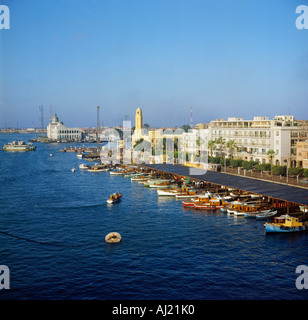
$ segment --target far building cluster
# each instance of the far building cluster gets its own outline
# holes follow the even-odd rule
[[[291,115],[277,115],[272,119],[262,116],[256,116],[251,120],[245,120],[239,117],[229,117],[227,120],[223,119],[217,119],[208,123],[200,123],[186,131],[181,128],[145,128],[143,122],[143,117],[142,110],[138,108],[135,115],[135,127],[132,133],[132,148],[142,141],[147,142],[149,147],[154,150],[167,141],[173,141],[176,146],[173,150],[181,150],[189,154],[189,161],[194,162],[196,155],[205,154],[213,157],[218,156],[226,158],[240,159],[248,161],[252,160],[261,163],[268,163],[272,160],[272,163],[276,165],[287,165],[290,167],[297,167],[308,168],[308,121],[304,120],[297,120]],[[97,133],[96,129],[84,131],[84,129],[73,127],[67,127],[62,123],[56,113],[47,127],[47,138],[53,141],[89,141],[95,138]],[[104,130],[100,130],[100,136],[104,141],[106,138]],[[270,160],[268,156],[270,150],[273,154],[272,159]],[[114,129],[121,130],[121,126]]]
[[[198,150],[206,150],[210,156],[221,156],[229,158],[235,158],[248,161],[252,160],[261,163],[269,163],[268,151],[273,150],[273,156],[272,160],[274,165],[287,165],[291,167],[299,167],[308,168],[308,121],[302,120],[295,120],[293,115],[278,115],[271,119],[261,116],[256,116],[251,120],[247,120],[237,117],[230,117],[226,120],[220,118],[209,123],[200,123],[196,125],[187,132],[177,129],[158,129],[144,130],[143,125],[143,120],[142,111],[139,107],[136,112],[135,129],[132,140],[134,145],[138,140],[143,139],[150,142],[154,147],[162,138],[179,139],[184,146],[184,150],[193,154],[198,154]]]

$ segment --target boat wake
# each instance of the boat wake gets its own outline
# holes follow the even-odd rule
[[[90,208],[94,208],[101,207],[105,205],[102,201],[102,203],[90,204],[81,204],[77,202],[72,202],[74,203],[70,203],[62,204],[64,203],[41,204],[43,205],[37,204],[33,206],[37,208],[48,209],[77,209]]]

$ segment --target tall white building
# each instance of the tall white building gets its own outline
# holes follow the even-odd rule
[[[47,127],[47,137],[52,140],[58,141],[59,140],[80,140],[82,137],[82,133],[80,128],[71,128],[64,126],[63,122],[59,121],[59,120],[56,113],[55,115]]]
[[[198,153],[198,151],[203,151],[207,150],[208,136],[208,129],[189,129],[188,132],[184,132],[177,138],[182,141],[181,142],[183,150],[190,153]]]
[[[274,150],[275,154],[273,160],[273,164],[280,165],[285,165],[287,160],[290,165],[295,166],[296,150],[296,142],[299,138],[301,129],[297,122],[293,116],[276,116],[271,120],[267,117],[254,117],[253,120],[245,120],[242,118],[228,118],[228,120],[220,119],[210,122],[209,127],[209,140],[214,140],[222,136],[226,144],[230,140],[234,140],[236,147],[234,150],[228,150],[224,145],[223,150],[227,156],[233,155],[236,158],[240,158],[248,161],[253,160],[262,163],[267,163],[270,161],[267,154],[268,150]],[[219,151],[215,150],[216,155],[219,155]]]

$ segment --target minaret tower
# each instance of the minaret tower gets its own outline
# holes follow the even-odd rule
[[[136,111],[135,122],[135,130],[139,130],[143,129],[143,120],[142,111],[139,107]]]
[[[192,130],[193,126],[193,119],[192,108],[191,106],[190,115],[190,127]]]

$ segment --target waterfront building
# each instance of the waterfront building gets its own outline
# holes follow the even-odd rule
[[[200,123],[196,124],[194,128],[196,129],[200,129],[198,130],[203,129],[208,129],[208,124],[206,123]]]
[[[296,146],[297,151],[296,156],[296,162],[298,167],[301,167],[307,169],[308,167],[308,140],[304,140],[306,141],[297,141]]]
[[[183,148],[183,150],[189,153],[190,154],[195,154],[200,152],[198,151],[203,151],[207,150],[208,136],[208,129],[202,128],[204,129],[195,129],[197,128],[188,130],[188,132],[184,132],[180,137]]]
[[[139,107],[136,111],[135,122],[135,129],[132,138],[132,145],[135,146],[137,141],[143,140],[144,142],[141,147],[148,155],[149,161],[173,163],[174,159],[172,156],[172,151],[176,151],[181,152],[181,163],[186,160],[185,154],[188,154],[189,161],[194,162],[201,153],[206,151],[206,149],[208,138],[208,133],[207,124],[200,124],[194,129],[189,129],[187,133],[181,128],[176,129],[172,128],[166,128],[144,129],[143,124],[142,111]],[[163,158],[163,148],[168,151]],[[135,149],[134,154],[139,155]],[[153,151],[155,155],[151,155]],[[133,156],[134,160],[135,156]]]
[[[63,124],[64,123],[60,121],[56,113],[47,127],[47,137],[52,140],[58,141],[59,140],[80,140],[82,137],[82,130],[79,128],[74,127],[74,128],[67,127]]]
[[[233,140],[236,146],[235,150],[226,149],[226,145],[220,146],[220,150],[214,150],[216,156],[224,154],[228,157],[233,156],[248,161],[253,160],[262,163],[266,163],[270,162],[267,152],[272,149],[275,153],[273,159],[273,164],[278,165],[285,165],[287,161],[291,166],[296,166],[296,143],[301,137],[303,133],[302,129],[301,122],[294,119],[294,116],[276,116],[271,120],[267,117],[262,117],[258,116],[253,118],[253,120],[244,120],[243,118],[231,117],[227,120],[219,119],[210,122],[209,127],[209,140],[214,140],[220,137],[224,139],[225,145],[229,140]]]

